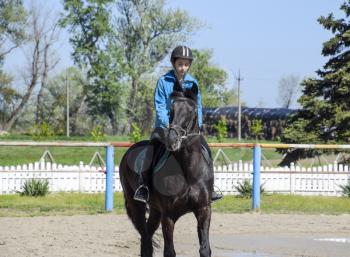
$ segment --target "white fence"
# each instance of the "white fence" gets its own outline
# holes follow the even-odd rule
[[[32,164],[0,167],[0,194],[12,194],[20,191],[25,181],[32,178],[43,179],[48,180],[51,192],[68,191],[72,191],[92,193],[105,191],[105,175],[102,169],[94,166],[84,165],[81,161],[80,165],[70,166],[42,162]],[[326,195],[337,196],[341,195],[341,190],[340,185],[346,185],[350,179],[350,174],[349,167],[341,164],[335,164],[308,168],[293,165],[289,168],[273,167],[261,167],[261,182],[266,192],[287,193],[307,195]],[[244,163],[241,161],[232,165],[215,167],[215,186],[219,188],[224,194],[237,194],[235,187],[246,179],[252,180],[252,174],[253,168],[251,163]],[[114,191],[122,191],[119,178],[118,167],[116,167],[114,178]]]

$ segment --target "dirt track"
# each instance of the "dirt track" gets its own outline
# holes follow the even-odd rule
[[[261,214],[220,214],[214,213],[212,218],[211,235],[211,245],[214,257],[244,256],[269,257],[301,256],[330,257],[350,257],[350,215],[333,216],[315,215],[269,215]],[[0,257],[32,257],[36,256],[53,257],[108,257],[117,256],[121,257],[138,256],[138,235],[125,215],[112,215],[84,216],[60,216],[25,218],[0,218]],[[186,215],[177,222],[175,236],[177,256],[187,257],[198,256],[198,248],[195,219],[192,215]],[[156,257],[162,256],[162,248],[156,251]],[[160,230],[158,232],[159,238],[161,238]]]

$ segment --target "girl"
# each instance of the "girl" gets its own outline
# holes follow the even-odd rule
[[[146,203],[149,198],[149,193],[148,186],[150,182],[152,172],[150,168],[151,163],[150,162],[153,158],[154,149],[156,149],[163,144],[169,125],[171,102],[170,96],[173,91],[174,83],[175,85],[176,79],[184,89],[191,88],[194,83],[198,85],[198,83],[191,75],[187,73],[193,60],[193,57],[191,49],[185,46],[178,46],[172,51],[170,60],[173,67],[173,69],[162,76],[160,78],[157,83],[154,96],[154,101],[156,114],[155,129],[151,136],[150,143],[151,147],[148,147],[144,164],[142,165],[140,178],[139,182],[139,186],[135,192],[134,199]],[[202,123],[202,104],[200,91],[197,92],[198,124],[201,129]],[[214,201],[222,198],[222,195],[218,195],[215,191],[212,195],[212,201]],[[210,150],[204,139],[202,143],[207,150],[207,152],[211,158]]]

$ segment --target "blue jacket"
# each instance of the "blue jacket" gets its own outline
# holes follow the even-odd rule
[[[173,91],[173,87],[176,79],[173,69],[167,73],[165,75],[161,76],[157,83],[155,90],[154,97],[154,102],[156,114],[155,128],[160,127],[164,128],[169,126],[170,113],[171,107],[171,101],[170,96]],[[198,124],[200,128],[202,125],[202,99],[201,94],[198,88],[197,104],[198,112]],[[190,74],[186,73],[184,80],[182,85],[184,89],[191,88],[193,83],[198,84],[197,80],[193,78]]]

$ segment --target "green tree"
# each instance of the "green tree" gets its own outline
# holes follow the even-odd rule
[[[11,113],[15,108],[16,103],[20,100],[21,96],[16,90],[11,87],[14,77],[2,70],[5,58],[10,52],[24,43],[27,39],[26,28],[26,24],[28,15],[23,5],[23,1],[19,0],[0,0],[0,121],[2,125],[7,121]]]
[[[332,13],[327,16],[322,16],[317,20],[325,29],[333,32],[333,37],[323,44],[322,55],[329,58],[323,68],[317,71],[318,77],[305,79],[302,83],[302,95],[298,101],[302,108],[294,115],[289,120],[290,125],[285,129],[282,141],[286,143],[350,143],[350,137],[350,66],[350,21],[349,17],[350,13],[350,1],[348,0],[340,8],[345,14],[345,18],[336,19]],[[307,156],[311,156],[317,152],[313,151],[306,151],[298,149],[289,151],[282,163],[283,165]]]
[[[120,49],[123,49],[123,61],[125,64],[125,73],[131,85],[128,99],[127,112],[129,119],[129,124],[136,122],[141,125],[141,120],[146,116],[150,121],[149,112],[144,109],[151,109],[153,105],[153,89],[150,94],[139,94],[139,92],[145,92],[149,86],[144,81],[147,74],[152,73],[159,64],[168,54],[173,47],[181,42],[185,41],[198,26],[198,22],[189,16],[187,12],[177,9],[165,9],[165,0],[120,0],[117,4],[118,17],[115,26],[115,40]]]
[[[225,86],[228,76],[226,72],[222,69],[210,63],[210,59],[212,58],[212,50],[204,50],[200,51],[193,48],[194,61],[190,68],[190,72],[198,81],[200,88],[202,96],[202,102],[204,107],[219,107],[227,105],[230,99],[230,94],[235,92],[231,90],[228,90]]]
[[[227,122],[224,116],[222,116],[218,122],[213,126],[216,131],[217,131],[216,136],[217,139],[219,143],[222,143],[227,136],[228,130],[227,126]]]
[[[9,54],[11,51],[19,46],[25,41],[27,37],[25,29],[26,25],[27,17],[27,13],[23,5],[23,0],[0,0],[0,64],[2,65],[5,55]]]
[[[263,134],[263,129],[262,120],[257,119],[253,119],[255,120],[252,120],[251,128],[249,129],[251,129],[251,133],[254,135],[256,140],[258,140],[259,136]]]
[[[73,55],[74,62],[81,67],[87,68],[87,74],[89,81],[86,87],[88,109],[90,114],[97,117],[101,115],[108,117],[114,134],[117,129],[117,118],[123,107],[123,88],[120,82],[122,75],[120,63],[121,53],[121,49],[113,43],[112,37],[114,32],[112,22],[112,10],[115,0],[64,0],[64,9],[66,13],[62,16],[60,24],[64,27],[68,28],[71,34],[70,41],[74,48]]]

